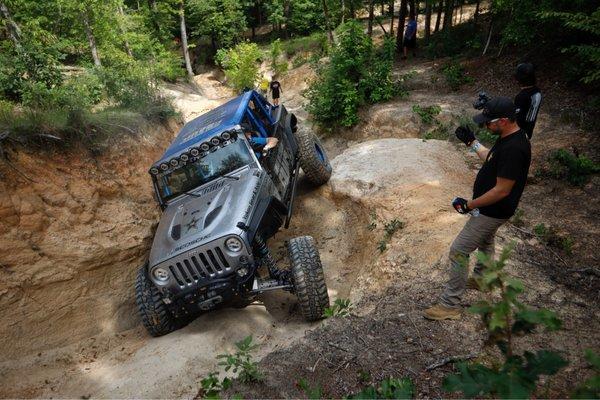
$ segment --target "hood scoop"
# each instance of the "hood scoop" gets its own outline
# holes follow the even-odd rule
[[[205,219],[204,224],[204,229],[212,223],[220,212],[222,208],[222,205],[219,205],[208,213]]]
[[[171,237],[175,240],[179,240],[181,237],[181,225],[179,224],[177,224],[173,226],[171,230]]]

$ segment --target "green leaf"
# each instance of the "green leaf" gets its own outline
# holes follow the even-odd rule
[[[525,356],[527,361],[526,370],[537,377],[539,375],[555,375],[559,370],[568,365],[567,361],[563,359],[560,355],[554,352],[546,350],[540,350],[535,355],[529,352],[525,352]]]
[[[523,292],[524,288],[523,282],[515,278],[508,277],[505,281],[508,287],[509,287],[520,293]]]
[[[489,313],[492,309],[491,305],[486,301],[479,301],[472,305],[468,308],[468,312],[476,314],[484,315]]]
[[[598,372],[600,372],[600,356],[597,354],[591,349],[586,349],[584,353],[585,354],[585,358],[592,367]]]

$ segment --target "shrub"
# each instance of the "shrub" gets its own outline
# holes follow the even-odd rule
[[[238,91],[254,88],[259,76],[259,62],[261,58],[261,53],[257,44],[253,43],[245,42],[237,45],[233,48],[225,50],[220,49],[215,57],[216,62],[223,68],[229,84]]]
[[[282,46],[279,38],[271,43],[270,55],[271,57],[271,68],[273,72],[277,75],[284,73],[288,70],[288,64],[287,60],[282,59]]]
[[[463,67],[457,61],[453,61],[448,63],[442,67],[441,71],[445,78],[447,83],[452,90],[456,91],[464,84],[473,82],[473,78],[466,75]]]
[[[298,53],[305,53],[309,52],[313,54],[323,55],[327,53],[328,49],[328,40],[326,34],[323,32],[317,32],[310,35],[291,39],[282,43],[282,48],[288,58],[292,57]]]
[[[444,389],[450,392],[461,391],[466,398],[496,396],[503,398],[529,398],[534,394],[540,375],[555,375],[567,362],[559,355],[549,350],[539,350],[535,353],[526,351],[521,355],[515,354],[515,335],[531,333],[537,325],[545,326],[549,331],[559,330],[562,324],[554,312],[545,309],[537,310],[531,309],[516,299],[525,290],[522,282],[509,276],[504,269],[513,246],[513,244],[502,250],[501,258],[496,261],[482,253],[476,255],[485,266],[482,276],[476,280],[481,290],[485,292],[499,291],[500,298],[494,302],[481,301],[470,307],[469,311],[480,315],[488,333],[488,344],[496,344],[504,358],[501,362],[493,362],[491,367],[478,363],[459,363],[457,373],[446,377],[444,381]],[[463,267],[467,268],[466,262]]]
[[[414,385],[409,378],[394,379],[396,378],[389,378],[384,380],[377,386],[370,386],[363,388],[359,393],[346,397],[349,399],[409,399],[413,398],[414,392]]]
[[[549,157],[550,167],[549,175],[556,179],[565,179],[573,185],[582,186],[589,181],[590,176],[599,172],[600,172],[600,166],[588,158],[583,155],[575,155],[564,149],[560,149],[553,152]]]
[[[386,41],[379,51],[375,51],[370,37],[365,34],[361,24],[352,20],[338,27],[338,43],[331,51],[329,64],[318,66],[316,79],[309,86],[306,95],[309,100],[308,109],[315,119],[321,126],[330,128],[338,124],[347,127],[355,125],[358,121],[358,110],[360,105],[367,102],[376,102],[391,98],[393,91],[393,86],[390,78],[393,52],[390,41]]]
[[[343,317],[349,316],[353,308],[353,304],[351,303],[349,299],[336,299],[333,306],[327,307],[324,311],[324,317],[334,317],[338,316]]]
[[[436,116],[440,114],[442,110],[440,106],[436,105],[427,106],[423,107],[417,104],[412,106],[412,111],[419,116],[423,124],[428,124],[428,125],[434,122]]]
[[[52,48],[34,40],[29,41],[25,40],[19,48],[15,48],[11,43],[5,42],[0,48],[0,95],[8,99],[20,102],[26,85],[36,85],[43,86],[50,89],[60,85],[63,79],[60,71],[58,62],[61,57]]]

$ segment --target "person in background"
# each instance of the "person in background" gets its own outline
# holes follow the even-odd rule
[[[526,132],[528,139],[531,139],[536,122],[539,110],[542,100],[542,95],[540,90],[536,85],[535,69],[532,63],[522,63],[517,66],[514,76],[521,88],[520,92],[516,95],[514,102],[517,109],[516,121],[520,128]]]
[[[417,27],[417,23],[415,19],[414,13],[411,11],[410,17],[404,33],[403,46],[403,59],[407,59],[408,48],[412,49],[413,56],[416,56],[416,41]]]
[[[497,230],[514,214],[524,189],[531,160],[531,145],[524,132],[516,123],[515,106],[509,98],[497,97],[489,101],[485,106],[482,113],[472,118],[476,123],[485,125],[489,131],[499,137],[491,149],[487,149],[477,141],[471,129],[465,126],[458,127],[455,134],[466,146],[471,147],[484,162],[475,179],[472,200],[457,197],[452,203],[456,211],[462,214],[470,214],[469,218],[462,230],[451,245],[449,257],[450,269],[450,276],[438,303],[424,311],[425,318],[433,320],[458,319],[461,317],[461,297],[466,289],[478,289],[477,278],[481,277],[483,266],[479,263],[475,266],[474,277],[468,279],[468,265],[469,255],[477,249],[493,258],[495,248],[494,239]]]
[[[270,84],[270,89],[272,96],[274,107],[275,108],[279,106],[279,101],[281,90],[281,86],[280,82],[276,80],[276,76],[273,76],[273,78]]]

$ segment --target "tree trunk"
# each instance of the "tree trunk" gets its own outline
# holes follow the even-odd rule
[[[122,21],[125,17],[125,15],[121,4],[118,4],[118,12],[122,20],[119,24],[119,29],[121,32],[122,37],[123,35],[123,41],[125,49],[129,57],[133,58],[133,55],[130,46],[126,37],[126,31],[122,24]]]
[[[354,6],[354,2],[352,0],[350,3],[350,15],[351,19],[354,19],[356,15],[356,11]]]
[[[445,9],[444,18],[443,29],[445,30],[451,27],[452,26],[452,22],[454,7],[454,0],[446,0],[446,5]]]
[[[284,7],[285,27],[284,36],[287,40],[289,37],[288,26],[288,22],[290,19],[291,9],[291,5],[289,0],[284,2]]]
[[[380,5],[381,9],[381,13],[380,13],[382,17],[385,15],[384,4],[385,6],[385,0],[381,0],[381,4]]]
[[[157,8],[156,4],[156,0],[148,0],[148,5],[150,12],[152,24],[155,30],[159,37],[160,39],[160,26],[157,21],[156,18]]]
[[[82,11],[81,14],[82,20],[84,27],[85,32],[88,39],[88,42],[91,50],[92,56],[95,66],[100,67],[101,65],[101,60],[100,60],[97,47],[96,42],[90,23],[88,10],[86,8],[86,11]]]
[[[418,9],[416,5],[417,4],[419,3],[414,0],[411,0],[409,1],[410,9],[409,15],[415,18],[416,21],[418,14]]]
[[[326,4],[326,0],[322,0],[322,4],[324,15],[326,28],[328,36],[329,43],[333,46],[334,42],[333,34],[330,27],[329,18],[329,14],[328,9]]]
[[[401,0],[398,22],[397,30],[396,49],[398,53],[402,52],[403,38],[405,22],[407,11],[407,0]]]
[[[390,36],[392,36],[393,38],[394,32],[394,0],[391,0],[390,3]]]
[[[10,39],[16,47],[20,47],[21,31],[18,25],[14,22],[6,5],[4,2],[0,2],[0,14],[6,21],[8,35]]]
[[[184,6],[184,0],[180,0],[180,8],[179,13],[180,19],[180,23],[181,41],[186,68],[188,76],[193,77],[194,73],[192,67],[189,53],[187,36],[186,29],[185,17]]]
[[[477,24],[480,10],[480,0],[477,0],[476,3],[476,8],[474,14],[474,23]]]
[[[432,1],[434,0],[424,0],[426,1],[425,8],[425,43],[429,43],[431,31],[431,27]]]
[[[440,24],[442,20],[442,11],[444,8],[444,0],[440,0],[440,1],[438,4],[437,15],[435,21],[435,29],[433,30],[436,34],[437,33],[440,31]]]
[[[345,20],[345,0],[341,0],[341,23],[343,24]]]
[[[491,19],[488,31],[487,40],[486,44],[483,50],[482,55],[483,56],[486,54],[491,40],[493,28],[493,19]]]
[[[374,0],[370,0],[369,5],[369,9],[368,28],[368,35],[371,36],[372,36],[373,27],[374,13]]]

